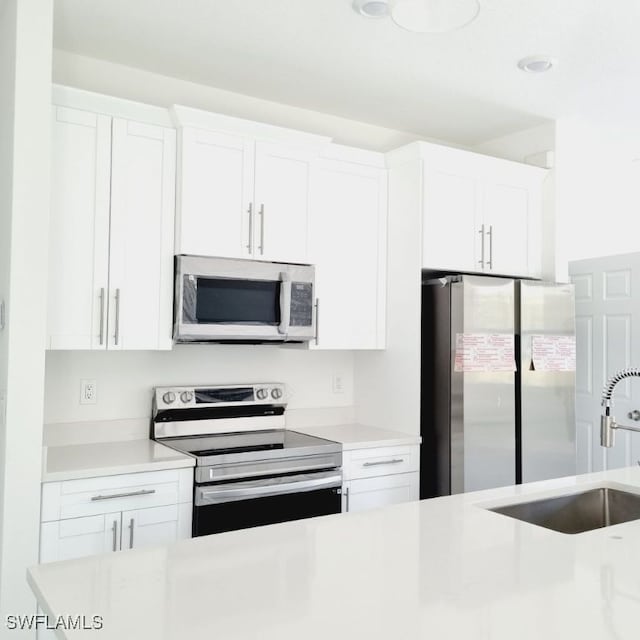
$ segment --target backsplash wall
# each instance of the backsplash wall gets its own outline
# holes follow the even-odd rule
[[[263,345],[179,345],[169,352],[135,352],[49,351],[46,358],[45,401],[44,415],[45,423],[135,419],[150,417],[153,386],[203,384],[228,384],[258,382],[282,382],[287,384],[289,409],[348,407],[353,406],[353,375],[354,361],[352,352],[310,351],[304,348]],[[82,379],[96,380],[97,400],[95,404],[80,404],[80,389]],[[341,377],[342,392],[334,393],[334,376]]]

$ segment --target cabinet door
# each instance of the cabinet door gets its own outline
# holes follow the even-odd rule
[[[127,511],[122,513],[122,549],[139,548],[149,546],[166,544],[190,537],[191,529],[191,504],[166,506]]]
[[[121,516],[120,512],[41,523],[40,558],[41,563],[72,559],[106,552],[119,550],[121,538]]]
[[[477,166],[466,153],[452,150],[453,156],[449,157],[449,152],[443,157],[436,156],[424,160],[423,231],[423,267],[433,269],[471,271],[482,271],[481,254],[480,185]]]
[[[538,178],[538,170],[531,168],[535,175],[533,181],[526,170],[529,167],[523,167],[523,171],[512,170],[508,165],[493,171],[485,180],[482,207],[485,232],[486,271],[515,276],[539,276],[540,245],[536,241],[540,219],[541,195],[541,184]]]
[[[114,118],[113,125],[109,307],[109,349],[170,349],[172,345],[173,237],[175,194],[175,130]]]
[[[254,144],[249,138],[212,132],[191,128],[185,128],[180,131],[178,205],[176,231],[176,253],[209,256],[232,257],[250,257],[252,253],[252,233],[249,208],[252,202],[254,173]]]
[[[311,165],[314,154],[306,149],[274,143],[257,142],[255,158],[254,237],[254,257],[258,259],[304,263],[308,261],[308,222],[309,214]]]
[[[111,144],[111,118],[80,110],[54,106],[52,129],[52,163],[48,298],[48,337],[47,346],[51,349],[106,349],[106,314],[108,275],[110,174]]]
[[[400,474],[378,477],[373,477],[365,479],[352,480],[346,483],[343,488],[343,512],[356,512],[419,499],[419,472],[412,473]]]
[[[335,160],[321,160],[316,163],[313,173],[310,230],[310,260],[316,267],[316,293],[318,300],[318,341],[312,348],[329,349],[369,349],[384,348],[385,319],[387,175],[384,169]]]

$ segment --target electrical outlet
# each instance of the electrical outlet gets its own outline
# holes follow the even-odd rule
[[[91,379],[81,379],[81,385],[80,404],[95,404],[97,399],[97,390],[96,381]]]
[[[334,375],[332,379],[332,386],[334,394],[340,394],[344,393],[344,379],[342,375]]]

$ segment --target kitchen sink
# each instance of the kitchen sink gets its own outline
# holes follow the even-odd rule
[[[640,495],[609,487],[599,487],[583,492],[497,507],[493,507],[488,510],[526,522],[567,534],[574,534],[640,519]]]

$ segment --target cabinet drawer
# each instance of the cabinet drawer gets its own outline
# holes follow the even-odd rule
[[[366,478],[396,474],[414,472],[419,470],[419,445],[414,445],[402,446],[362,449],[343,452],[343,477],[347,480],[361,478]]]
[[[113,512],[190,502],[192,498],[192,468],[175,470],[119,475],[49,483],[44,483],[42,491],[42,522],[96,515]]]
[[[397,474],[387,476],[359,479],[346,482],[343,487],[343,499],[342,508],[343,512],[355,512],[418,500],[419,496],[419,472],[411,472],[413,473]]]

